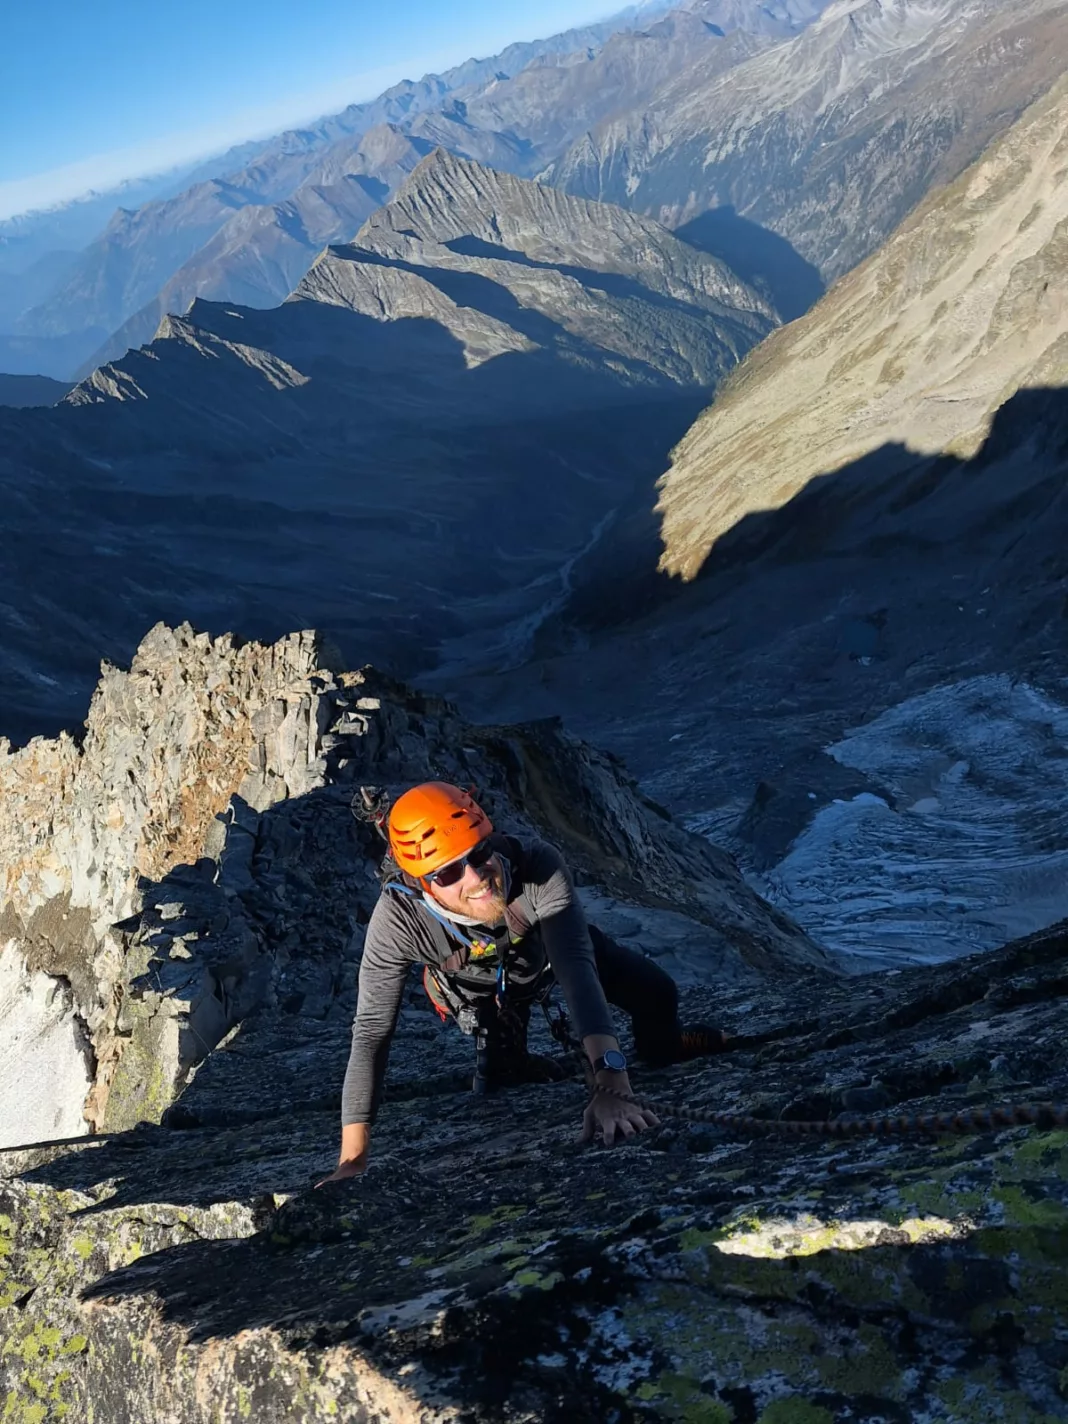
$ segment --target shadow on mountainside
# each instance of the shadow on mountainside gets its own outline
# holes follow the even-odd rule
[[[189,620],[201,627],[270,640],[295,626],[326,627],[354,666],[370,659],[402,676],[432,665],[441,639],[481,627],[499,597],[522,610],[616,504],[650,488],[667,455],[709,397],[705,388],[622,388],[615,377],[591,368],[580,342],[573,363],[547,351],[505,353],[472,368],[459,341],[436,322],[417,318],[383,322],[322,303],[288,302],[274,312],[197,302],[190,315],[196,341],[160,340],[108,370],[123,383],[122,398],[44,411],[0,412],[4,451],[0,464],[10,556],[0,574],[0,601],[10,609],[0,656],[1,733],[19,740],[75,723],[96,677],[100,656],[123,662],[152,623]],[[455,605],[474,599],[467,622]]]
[[[747,514],[713,543],[695,579],[687,584],[655,569],[663,548],[657,511],[632,506],[628,520],[575,568],[573,597],[561,616],[587,632],[609,630],[648,616],[657,618],[665,607],[693,609],[729,600],[744,587],[751,598],[771,578],[793,578],[793,598],[805,602],[805,578],[822,565],[848,566],[852,581],[857,560],[875,582],[884,565],[894,574],[923,574],[936,586],[966,577],[1006,578],[1018,592],[1059,598],[1068,572],[1065,535],[1068,528],[1068,392],[1052,388],[1020,390],[998,411],[984,445],[972,459],[921,455],[901,444],[888,444],[833,472],[815,478],[780,508]],[[800,610],[783,602],[780,611],[792,621]],[[611,577],[612,566],[626,568],[627,578]]]
[[[793,321],[810,309],[824,295],[825,285],[818,269],[801,256],[787,240],[771,230],[739,215],[731,204],[706,211],[673,231],[676,237],[726,263],[736,274],[771,300],[785,323]]]
[[[658,292],[627,275],[560,263],[540,262],[519,251],[472,236],[467,236],[447,241],[444,246],[460,255],[506,262],[536,270],[555,271],[573,279],[582,286],[623,300],[636,299],[678,314],[694,315],[704,311],[704,307]],[[387,259],[390,265],[403,265],[392,259]],[[418,268],[421,274],[425,275],[425,269]]]
[[[868,792],[895,804],[888,787],[825,751],[888,710],[943,685],[993,675],[1025,683],[1060,704],[1068,671],[1065,636],[1068,596],[1068,395],[1060,389],[1020,391],[999,413],[983,447],[971,460],[922,457],[902,446],[890,445],[815,480],[779,510],[749,514],[717,541],[693,583],[655,572],[661,548],[657,514],[640,500],[572,570],[570,598],[538,630],[531,659],[502,677],[489,668],[449,682],[429,673],[430,686],[451,687],[466,716],[482,719],[560,714],[571,729],[620,755],[646,789],[680,816],[695,818],[748,865],[777,863],[823,808]],[[1036,823],[1020,831],[1037,856],[1043,836]],[[1046,839],[1052,852],[1066,844],[1051,822]],[[952,761],[970,754],[946,731]],[[1042,826],[1056,813],[1033,805]]]

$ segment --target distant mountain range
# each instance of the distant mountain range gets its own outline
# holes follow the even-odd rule
[[[385,125],[358,139],[341,140],[287,200],[277,203],[250,202],[244,192],[216,179],[171,201],[151,205],[133,214],[120,214],[91,254],[38,319],[63,328],[73,312],[91,307],[98,327],[119,326],[84,365],[86,372],[152,339],[164,315],[184,312],[196,296],[262,306],[277,304],[293,290],[317,254],[329,243],[347,240],[431,148]],[[110,284],[100,278],[101,269],[118,272]],[[100,320],[100,305],[106,305],[107,317]]]
[[[791,319],[807,308],[829,282],[865,258],[932,187],[951,179],[1058,77],[1068,33],[1068,5],[1059,0],[838,0],[692,0],[674,11],[659,5],[402,85],[309,128],[249,146],[211,164],[188,187],[135,209],[122,209],[82,254],[48,253],[18,282],[0,288],[0,365],[79,375],[151,338],[165,313],[181,313],[196,296],[268,306],[288,295],[326,243],[346,241],[426,153],[439,146],[492,167],[647,213],[729,263]]]
[[[704,232],[715,242],[718,213],[725,207],[782,236],[830,282],[870,255],[932,186],[950,181],[1062,74],[1068,45],[1068,5],[1059,0],[836,0],[794,40],[765,49],[724,72],[695,50],[654,96],[588,130],[543,176],[570,192],[634,207],[700,243]]]
[[[184,311],[195,295],[271,306],[291,291],[325,243],[350,240],[367,214],[392,194],[422,156],[438,146],[505,171],[531,177],[560,157],[582,134],[620,110],[651,101],[673,74],[702,58],[709,74],[730,67],[762,48],[792,35],[817,14],[826,0],[709,0],[659,19],[667,4],[633,7],[613,20],[531,44],[517,45],[488,60],[469,62],[443,75],[397,85],[371,103],[355,105],[309,129],[287,133],[212,162],[181,191],[116,213],[104,231],[79,255],[54,261],[56,270],[36,276],[23,297],[14,284],[4,318],[0,286],[0,368],[38,368],[55,375],[80,374],[150,339],[164,313]]]
[[[26,272],[51,255],[54,261],[61,254],[75,255],[99,235],[119,205],[124,205],[131,209],[164,196],[174,195],[195,181],[198,166],[187,164],[163,174],[132,180],[105,192],[92,192],[79,199],[0,220],[0,274],[18,274]],[[232,152],[222,159],[228,168],[235,166]]]
[[[101,649],[117,651],[146,624],[184,608],[194,618],[273,630],[323,616],[355,655],[374,655],[398,668],[426,665],[443,638],[538,610],[560,587],[561,569],[616,506],[650,484],[666,444],[681,435],[718,380],[776,324],[772,308],[716,259],[686,245],[648,218],[579,199],[436,150],[416,167],[391,203],[363,224],[352,245],[329,247],[282,306],[266,310],[196,300],[186,315],[166,317],[153,343],[99,369],[54,410],[0,413],[0,478],[12,557],[3,564],[0,604],[13,610],[0,651],[3,707],[22,710],[4,729],[62,723],[81,702]]]

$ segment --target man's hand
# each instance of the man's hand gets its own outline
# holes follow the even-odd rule
[[[342,1143],[339,1163],[334,1172],[316,1184],[317,1189],[328,1182],[340,1181],[363,1173],[369,1164],[370,1130],[368,1124],[346,1124],[342,1130]]]
[[[605,1146],[611,1146],[659,1124],[659,1119],[650,1111],[610,1094],[596,1092],[584,1112],[581,1141],[588,1142],[599,1136],[603,1139]]]
[[[659,1126],[659,1120],[654,1114],[611,1093],[596,1091],[600,1088],[612,1088],[616,1093],[631,1094],[632,1090],[627,1072],[603,1068],[595,1076],[595,1094],[585,1111],[580,1141],[587,1142],[600,1135],[607,1147],[653,1127]],[[583,1047],[591,1066],[609,1050],[619,1051],[618,1041],[612,1035],[588,1035],[583,1038]]]

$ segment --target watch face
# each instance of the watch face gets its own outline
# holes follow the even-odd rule
[[[623,1072],[626,1068],[626,1060],[624,1055],[619,1050],[607,1050],[603,1055],[603,1060],[605,1068],[612,1071]]]

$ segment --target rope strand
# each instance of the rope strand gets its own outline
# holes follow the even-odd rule
[[[702,1113],[687,1107],[664,1104],[599,1085],[596,1091],[615,1097],[658,1115],[716,1127],[739,1134],[781,1135],[789,1137],[822,1136],[844,1138],[868,1135],[923,1134],[937,1135],[974,1133],[1020,1126],[1031,1126],[1044,1130],[1068,1126],[1068,1107],[1056,1104],[1021,1104],[985,1109],[969,1109],[953,1112],[827,1120],[768,1120],[741,1113]]]

